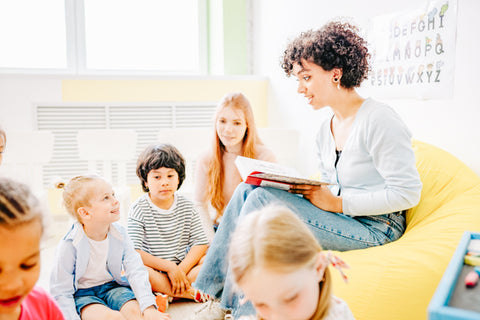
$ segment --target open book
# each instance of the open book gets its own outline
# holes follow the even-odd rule
[[[301,178],[299,173],[293,168],[288,167],[275,163],[245,157],[241,156],[237,156],[235,163],[240,174],[244,182],[252,185],[261,186],[272,187],[285,190],[289,190],[291,185],[298,185],[302,184],[311,185],[329,185],[327,183],[316,180]]]

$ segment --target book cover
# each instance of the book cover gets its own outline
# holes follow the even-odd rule
[[[250,184],[258,186],[272,187],[285,190],[289,190],[291,185],[298,185],[302,184],[311,185],[327,185],[328,183],[301,177],[297,170],[292,168],[275,163],[245,157],[241,156],[237,156],[235,163],[240,174],[244,182]]]

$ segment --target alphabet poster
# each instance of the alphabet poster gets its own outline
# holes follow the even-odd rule
[[[374,96],[386,98],[448,99],[453,96],[455,57],[457,6],[457,0],[437,0],[427,2],[425,6],[413,11],[375,17],[369,23],[367,34],[371,54],[372,70],[365,82],[365,86]]]

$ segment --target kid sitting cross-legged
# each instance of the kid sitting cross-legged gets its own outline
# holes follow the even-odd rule
[[[195,281],[207,249],[208,240],[204,232],[200,218],[191,201],[176,192],[181,185],[185,178],[185,163],[183,157],[174,146],[166,144],[148,147],[140,156],[137,162],[137,175],[141,181],[142,188],[146,193],[134,202],[130,209],[128,223],[128,230],[134,244],[149,272],[151,285],[154,291],[173,297],[192,299],[198,301],[203,301],[203,295],[197,294],[190,284]]]
[[[68,320],[83,319],[171,319],[168,315],[156,310],[155,298],[148,280],[148,274],[125,229],[115,221],[120,219],[119,204],[110,184],[96,174],[73,177],[66,185],[62,184],[56,186],[64,188],[63,195],[64,204],[68,212],[77,220],[64,238],[60,241],[56,253],[56,259],[51,278],[51,292]]]
[[[40,271],[40,244],[43,231],[42,214],[38,200],[33,195],[27,186],[6,178],[0,178],[0,315],[0,319],[19,320],[63,320],[64,318],[59,308],[53,299],[48,295],[46,291],[35,285],[39,277]]]

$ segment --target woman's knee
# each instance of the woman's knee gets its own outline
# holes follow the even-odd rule
[[[239,197],[241,197],[245,199],[253,190],[258,189],[256,186],[250,184],[244,183],[246,182],[241,182],[235,189],[234,193],[232,196],[232,198],[236,196]]]
[[[284,192],[284,191],[268,188],[260,187],[256,188],[249,193],[247,198],[245,202],[245,207],[257,208],[257,209],[268,205],[275,204],[281,204],[281,198],[277,191]]]

